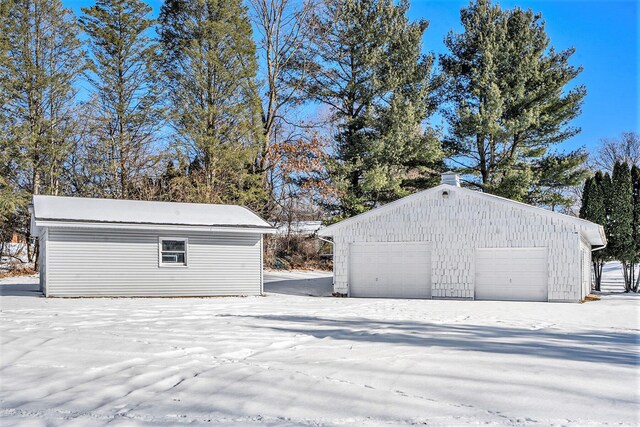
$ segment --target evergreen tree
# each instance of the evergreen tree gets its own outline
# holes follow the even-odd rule
[[[581,166],[588,155],[579,150],[566,155],[557,155],[551,151],[552,147],[578,133],[579,129],[569,126],[570,121],[579,114],[586,91],[584,86],[566,89],[582,70],[568,64],[574,49],[557,52],[550,44],[541,15],[518,8],[504,10],[487,0],[477,0],[460,12],[464,32],[460,34],[450,33],[444,41],[450,52],[440,58],[446,82],[446,95],[450,108],[444,112],[451,129],[444,143],[452,157],[461,165],[460,171],[469,175],[468,181],[484,191],[535,204],[552,206],[569,203],[560,191],[567,186],[579,184],[586,176]]]
[[[593,177],[586,177],[584,185],[582,190],[581,199],[581,206],[579,212],[579,217],[583,219],[588,219],[588,215],[589,193],[591,185],[595,185]]]
[[[611,175],[607,172],[603,173],[605,174],[599,173],[602,178],[600,185],[601,192],[603,196],[603,200],[605,216],[605,221],[603,225],[605,230],[605,234],[608,242],[607,246],[605,249],[606,259],[613,259],[609,256],[610,254],[610,242],[612,230],[612,225],[611,218],[613,205],[611,204],[612,184]],[[596,173],[596,177],[599,175]]]
[[[605,227],[605,233],[608,228],[607,214],[605,208],[605,195],[603,191],[603,176],[601,172],[597,172],[594,177],[588,178],[585,182],[582,198],[582,204],[580,210],[580,217]],[[595,279],[595,290],[600,291],[601,287],[602,270],[607,258],[607,247],[596,251],[592,252],[592,261]]]
[[[73,107],[77,90],[76,83],[85,65],[77,24],[72,12],[64,8],[59,0],[1,0],[0,5],[1,21],[0,34],[0,101],[2,105],[0,121],[0,159],[3,176],[0,188],[2,192],[3,206],[15,222],[15,229],[29,237],[29,215],[27,206],[32,194],[57,194],[63,191],[63,184],[60,179],[70,148],[75,125]]]
[[[10,9],[11,3],[7,0],[0,0],[0,223],[3,227],[0,231],[0,238],[3,243],[10,239],[9,233],[14,231],[15,214],[19,201],[17,189],[12,185],[10,176],[14,170],[13,157],[18,148],[11,139],[10,131],[14,124],[12,118],[7,114],[10,100],[10,86],[6,84],[11,80],[14,72],[13,63],[9,54],[10,48],[10,41],[9,36],[11,27],[10,16]]]
[[[636,272],[635,268],[640,262],[640,167],[634,164],[631,169],[631,174],[633,190],[633,236],[635,255],[633,261],[635,265],[632,267],[631,272],[637,276],[633,285],[633,291],[638,292],[640,285],[640,272]]]
[[[310,98],[330,107],[337,124],[334,153],[328,164],[329,180],[337,188],[339,196],[337,204],[329,206],[337,216],[349,216],[360,213],[377,205],[406,195],[411,192],[434,184],[434,168],[439,166],[440,152],[438,142],[432,133],[423,129],[422,123],[437,108],[432,95],[434,83],[431,77],[433,57],[422,55],[422,37],[428,25],[427,21],[410,22],[406,16],[409,6],[408,0],[397,4],[392,0],[329,0],[322,11],[313,15],[314,41],[306,51],[304,61],[312,64],[306,78],[305,91]]]
[[[608,250],[611,257],[621,261],[624,270],[625,290],[628,292],[633,289],[633,270],[636,253],[633,232],[633,186],[630,169],[627,164],[617,162],[614,167],[612,179],[611,198],[610,203],[612,207],[610,217],[611,229],[608,246]]]
[[[162,125],[161,111],[158,107],[162,86],[159,82],[155,71],[156,45],[151,38],[150,31],[156,21],[150,18],[151,7],[139,0],[98,0],[94,6],[82,9],[84,16],[79,20],[88,37],[92,58],[92,66],[88,78],[93,87],[93,124],[90,134],[91,157],[98,160],[94,174],[98,176],[98,194],[118,198],[134,197],[136,186],[140,186],[147,171],[154,165],[153,146],[157,139],[156,132]]]
[[[172,115],[171,120],[176,133],[176,143],[192,157],[202,163],[202,171],[190,171],[193,187],[187,199],[194,201],[236,203],[247,204],[259,210],[265,201],[260,176],[251,169],[263,137],[260,118],[260,105],[255,84],[257,66],[255,45],[252,39],[252,29],[244,6],[240,0],[167,0],[161,9],[159,33],[163,52],[163,69],[169,91]]]

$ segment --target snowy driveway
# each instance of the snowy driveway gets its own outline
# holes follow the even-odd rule
[[[329,294],[331,279],[319,273],[280,273],[270,275],[266,297],[158,299],[46,299],[37,296],[35,278],[12,278],[0,282],[1,334],[0,387],[0,425],[241,425],[375,425],[423,423],[429,425],[487,424],[492,425],[637,425],[639,421],[639,296],[613,295],[587,304],[567,304],[322,298],[307,296]]]

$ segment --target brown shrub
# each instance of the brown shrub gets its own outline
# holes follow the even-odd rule
[[[320,240],[313,236],[297,235],[291,235],[287,236],[279,235],[270,235],[265,237],[264,258],[264,265],[267,268],[282,269],[313,269],[330,270],[332,267],[332,248],[330,244]]]

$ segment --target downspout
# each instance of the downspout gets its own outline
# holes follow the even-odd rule
[[[335,242],[331,240],[325,239],[317,235],[315,237],[320,240],[328,243],[332,245],[333,258],[335,261]],[[333,292],[332,295],[335,297],[345,297],[348,295],[346,294],[345,294]],[[333,277],[332,284],[333,285],[335,291],[335,264],[334,266],[334,270],[332,276]]]
[[[599,225],[598,227],[600,236],[603,243],[604,244],[594,248],[591,244],[591,253],[605,249],[608,243],[606,238],[606,234],[603,226]],[[602,280],[602,271],[599,272],[595,271],[596,267],[592,261],[592,263],[594,270],[594,279],[598,279],[598,273],[600,276],[600,280]],[[601,284],[600,282],[599,287]]]
[[[260,295],[264,297],[264,252],[265,248],[264,247],[264,234],[261,234],[260,237]]]
[[[331,240],[325,239],[316,235],[316,238],[322,241],[329,243],[333,246],[334,246],[334,242]]]

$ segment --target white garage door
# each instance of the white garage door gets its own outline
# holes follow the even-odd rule
[[[547,272],[548,265],[546,248],[489,248],[485,249],[476,249],[475,278],[475,298],[481,300],[546,301],[548,297]]]
[[[431,298],[431,256],[429,243],[420,242],[403,242],[379,243],[355,243],[350,246],[350,296],[359,297],[425,298]]]

